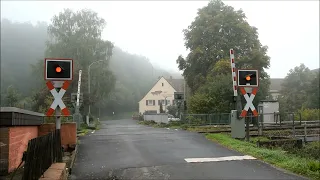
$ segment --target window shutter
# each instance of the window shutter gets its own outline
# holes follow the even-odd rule
[[[153,100],[153,105],[155,105],[155,100]]]
[[[159,99],[158,101],[158,105],[160,106],[160,102],[161,103]]]
[[[148,105],[148,100],[146,100],[146,105]]]

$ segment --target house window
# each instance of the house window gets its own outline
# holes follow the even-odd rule
[[[160,104],[165,105],[170,105],[170,100],[158,100],[158,104],[160,107]]]
[[[162,83],[162,86],[164,86],[164,83]]]
[[[154,106],[155,104],[155,100],[146,100],[146,105],[149,106]]]
[[[160,107],[160,104],[164,105],[165,103],[165,101],[163,100],[158,100],[158,104]]]
[[[175,100],[172,100],[172,105],[175,105]]]

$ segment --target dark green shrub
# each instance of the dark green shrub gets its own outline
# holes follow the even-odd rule
[[[312,172],[316,172],[319,171],[320,173],[320,163],[318,162],[312,161],[308,163],[309,170],[314,171]]]
[[[182,121],[169,121],[168,125],[169,124],[171,126],[178,126],[182,125]]]
[[[186,130],[190,127],[188,126],[190,125],[184,124],[182,126],[181,124],[181,129]]]
[[[284,148],[288,153],[295,154],[301,157],[316,159],[320,160],[320,142],[312,142],[307,144],[302,148],[301,149],[295,148]]]

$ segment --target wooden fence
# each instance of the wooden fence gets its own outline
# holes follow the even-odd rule
[[[26,156],[24,168],[23,180],[38,180],[43,174],[53,163],[58,162],[62,162],[62,156],[61,137],[60,130],[55,130],[55,131],[43,136],[38,137],[30,140],[28,144],[28,147],[26,152]]]

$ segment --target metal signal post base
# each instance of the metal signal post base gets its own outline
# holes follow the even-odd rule
[[[55,111],[56,115],[56,127],[57,131],[59,129],[61,129],[61,112],[60,107],[57,107]]]

